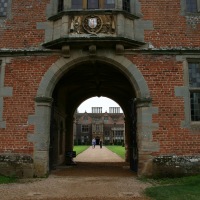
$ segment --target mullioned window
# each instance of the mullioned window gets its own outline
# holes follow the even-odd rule
[[[7,15],[8,1],[9,0],[0,0],[0,17],[6,17]]]
[[[190,94],[190,98],[191,116],[191,120],[194,121],[200,121],[200,62],[190,62],[188,63],[189,73],[189,80]]]

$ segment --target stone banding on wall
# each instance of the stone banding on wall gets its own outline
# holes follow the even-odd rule
[[[186,175],[184,174],[190,175],[195,174],[199,174],[200,172],[200,156],[178,156],[172,155],[170,156],[159,156],[154,158],[153,161],[153,176],[172,177],[176,177]]]
[[[10,63],[11,59],[12,58],[6,57],[8,58],[1,58],[0,56],[0,128],[6,128],[6,122],[3,118],[3,109],[4,107],[3,102],[3,98],[6,97],[11,97],[12,95],[12,91],[13,91],[11,87],[6,87],[4,86],[5,72],[6,64]]]

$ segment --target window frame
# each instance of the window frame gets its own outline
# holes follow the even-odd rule
[[[90,10],[97,9],[114,9],[115,7],[115,2],[114,0],[113,8],[108,8],[105,6],[110,4],[106,4],[106,0],[98,0],[98,8],[88,8],[88,1],[90,0],[82,0],[82,8],[78,7],[80,8],[77,8],[73,7],[73,3],[71,1],[71,9],[86,9]]]
[[[195,118],[195,116],[193,116],[192,111],[193,110],[192,108],[192,104],[193,102],[192,101],[191,94],[198,94],[196,93],[200,94],[200,87],[195,87],[190,85],[190,77],[191,79],[190,75],[190,71],[189,73],[190,68],[190,64],[198,64],[200,69],[200,60],[188,60],[188,78],[189,92],[190,106],[189,104],[190,108],[190,119],[192,123],[199,122],[200,122],[200,113],[198,117],[199,117],[199,120],[194,120],[193,117]]]
[[[122,10],[123,10],[130,13],[131,11],[131,2],[130,1],[132,0],[123,0],[122,3]]]
[[[5,0],[8,2],[3,2],[7,4],[7,6],[2,8],[1,7],[1,5],[0,8],[0,18],[6,18],[8,16],[9,8],[9,0]],[[1,0],[0,1],[0,5],[2,4]],[[5,15],[2,14],[5,12]],[[1,9],[3,9],[3,11],[1,11]]]
[[[188,6],[187,1],[188,0],[185,0],[185,11],[186,13],[197,14],[199,13],[200,15],[200,0],[196,0],[196,11],[193,11],[189,10],[187,4]]]
[[[89,133],[89,125],[87,124],[82,124],[81,127],[81,132],[84,133]]]

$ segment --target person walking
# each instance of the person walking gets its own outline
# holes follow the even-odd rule
[[[96,143],[96,139],[94,137],[92,140],[92,148],[95,148]]]
[[[99,143],[100,144],[100,148],[102,148],[102,140],[100,140]]]

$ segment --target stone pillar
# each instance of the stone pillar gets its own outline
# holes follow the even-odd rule
[[[153,137],[152,132],[158,128],[158,126],[156,123],[152,123],[152,115],[157,113],[159,109],[151,107],[151,98],[137,98],[136,100],[137,114],[137,136],[138,156],[138,175],[141,176],[151,176],[152,174],[152,160],[153,162],[152,152],[156,152],[159,151],[159,145],[157,142],[153,142]]]
[[[37,97],[35,98],[36,106],[36,112],[35,116],[33,116],[35,122],[34,123],[36,128],[35,133],[32,139],[34,143],[34,154],[33,158],[34,162],[34,175],[38,177],[43,177],[47,175],[49,171],[49,154],[50,134],[50,127],[51,111],[51,107],[53,100],[52,98],[48,97]]]

